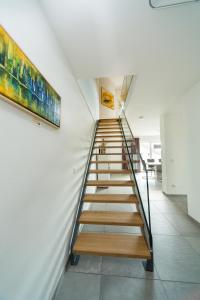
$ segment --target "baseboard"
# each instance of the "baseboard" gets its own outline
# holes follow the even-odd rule
[[[167,193],[163,191],[162,192],[163,194],[167,196],[186,196],[187,198],[187,194],[180,194],[182,193],[178,194],[180,193],[174,194]]]

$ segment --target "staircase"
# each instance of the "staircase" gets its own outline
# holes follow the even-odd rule
[[[144,266],[147,271],[153,271],[153,250],[151,230],[150,215],[149,198],[147,199],[148,209],[148,215],[146,215],[133,164],[138,163],[138,156],[136,161],[133,152],[134,139],[125,115],[120,119],[101,119],[97,122],[94,133],[91,147],[81,189],[79,201],[72,234],[70,260],[71,264],[78,264],[79,256],[86,254],[92,255],[107,256],[126,257],[140,259],[145,259]],[[83,224],[87,224],[121,226],[132,226],[140,228],[141,234],[131,234],[96,232],[81,232],[80,227]],[[96,204],[100,203],[117,204],[130,204],[136,207],[135,212],[125,211],[84,210],[84,203]],[[87,193],[87,187],[92,186],[97,188],[104,187],[106,191],[102,194],[97,192],[94,194]],[[121,193],[106,193],[108,187],[120,187]],[[129,176],[128,180],[121,179],[113,180],[112,176],[116,174]],[[99,180],[98,176],[102,174],[110,174],[111,179],[107,180]],[[99,169],[100,164],[109,165],[111,169]],[[96,180],[88,180],[89,174],[96,174]],[[132,189],[132,193],[127,194],[122,190],[128,187]],[[98,160],[99,155],[104,155],[110,159]],[[140,162],[143,166],[145,172],[145,165],[140,155],[139,157]],[[116,164],[122,168],[111,168]],[[147,194],[148,192],[148,180],[147,182]],[[124,151],[122,156],[122,147]]]

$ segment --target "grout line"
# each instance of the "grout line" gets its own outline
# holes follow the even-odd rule
[[[157,278],[140,277],[134,276],[121,275],[111,274],[99,273],[89,272],[85,273],[87,272],[79,271],[80,272],[72,271],[68,270],[67,272],[71,273],[75,273],[89,275],[101,276],[116,277],[123,278],[136,279],[140,280],[157,281],[163,282],[178,283],[189,284],[200,285],[200,282],[191,282],[185,281],[173,280]]]
[[[103,261],[103,257],[101,256],[100,271],[100,287],[99,300],[103,300],[103,296],[102,291],[103,287],[102,280],[103,282],[103,277],[101,272],[102,268]]]
[[[162,280],[161,281],[161,285],[163,289],[164,293],[166,297],[166,299],[170,300],[169,296],[168,295],[167,290]]]
[[[103,300],[103,292],[102,294],[103,287],[102,280],[103,282],[103,277],[101,274],[100,279],[100,285],[99,296],[99,300]]]
[[[137,279],[144,280],[155,281],[153,280],[157,281],[161,281],[163,279],[158,278],[154,278],[142,277],[132,276],[122,275],[110,274],[102,273],[86,272],[88,273],[81,271],[77,271],[79,272],[74,271],[70,271],[70,270],[67,272],[74,273],[79,273],[87,275],[87,274],[92,275],[100,276],[98,275],[104,276],[117,277],[122,278]]]

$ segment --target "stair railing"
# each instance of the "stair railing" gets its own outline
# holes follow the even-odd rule
[[[76,208],[76,212],[74,216],[73,225],[71,233],[70,244],[70,251],[69,260],[72,265],[78,264],[79,256],[74,255],[72,251],[75,241],[79,231],[79,225],[80,227],[79,221],[80,215],[82,211],[83,205],[84,204],[83,199],[84,198],[87,186],[87,183],[92,156],[94,155],[93,150],[93,149],[95,142],[97,127],[98,121],[96,121],[95,126],[93,131],[91,144],[89,150],[87,161],[83,177],[80,189],[79,196],[79,197]]]
[[[149,190],[148,173],[147,169],[146,164],[138,150],[136,140],[134,137],[127,119],[124,110],[122,110],[120,118],[120,124],[122,132],[125,145],[126,153],[129,162],[132,175],[133,179],[135,183],[135,192],[139,202],[139,210],[143,219],[144,225],[143,233],[151,254],[151,259],[146,261],[145,266],[146,270],[153,271],[153,242],[151,228],[151,214],[150,209]],[[140,172],[136,173],[141,166],[143,167],[143,173]]]

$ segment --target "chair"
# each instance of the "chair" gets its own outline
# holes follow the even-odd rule
[[[153,159],[147,159],[147,167],[148,165],[147,170],[149,172],[151,172],[151,176],[153,171],[155,174],[155,167],[154,163],[155,165],[155,160]]]

